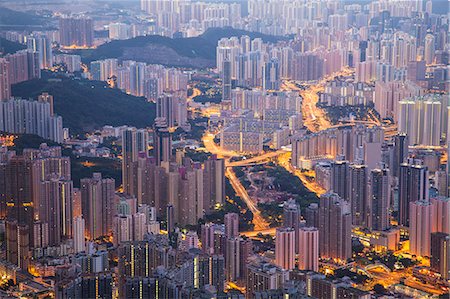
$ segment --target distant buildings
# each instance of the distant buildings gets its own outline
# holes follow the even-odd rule
[[[67,71],[71,73],[81,71],[81,57],[78,55],[62,54],[58,54],[54,56],[54,58],[55,64],[59,64],[64,65],[67,69]]]
[[[85,220],[85,235],[88,239],[92,240],[102,236],[112,235],[113,223],[115,182],[114,179],[102,178],[101,173],[94,173],[92,178],[81,179],[81,189],[82,213]]]
[[[37,53],[39,65],[39,69],[47,69],[53,67],[53,60],[52,45],[51,41],[48,37],[44,36],[38,36],[32,35],[27,38],[27,46],[28,50],[34,53]]]
[[[0,101],[0,131],[11,133],[28,134],[35,134],[45,139],[49,139],[58,143],[62,143],[63,139],[63,126],[61,117],[53,114],[53,102],[49,102],[45,98],[41,98],[37,101],[20,99],[12,99]]]
[[[281,268],[285,270],[290,270],[294,269],[295,265],[296,231],[291,228],[277,228],[275,238],[275,264]]]
[[[448,114],[450,110],[447,108],[449,105],[446,98],[441,96],[429,94],[425,96],[406,99],[399,102],[399,132],[405,133],[408,135],[409,145],[415,145],[436,146],[440,144],[441,138],[447,130],[448,124],[444,122],[449,119]]]
[[[318,271],[319,267],[319,232],[318,228],[312,227],[303,227],[299,229],[299,235],[297,243],[299,247],[298,264],[298,268],[301,270],[305,270]]]
[[[40,78],[40,70],[39,57],[37,52],[33,52],[28,50],[21,50],[14,53],[5,55],[4,58],[8,63],[8,68],[9,84],[14,84],[26,81],[37,78]]]
[[[69,17],[65,16],[59,19],[59,24],[60,44],[64,47],[77,47],[88,48],[94,46],[94,39],[93,20],[89,18],[81,17]]]
[[[351,222],[352,216],[350,213],[350,205],[335,193],[328,193],[320,196],[319,211],[319,246],[320,256],[323,258],[330,258],[345,261],[351,257]]]

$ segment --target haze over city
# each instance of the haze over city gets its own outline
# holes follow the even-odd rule
[[[330,299],[450,298],[450,184],[449,1],[441,0],[5,0],[0,2],[0,298],[114,299],[119,298],[195,299]]]

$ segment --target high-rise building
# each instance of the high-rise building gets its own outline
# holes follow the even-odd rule
[[[43,35],[38,36],[32,35],[27,38],[27,47],[29,51],[37,53],[39,64],[39,69],[47,69],[53,67],[53,57],[51,40],[47,36]]]
[[[65,47],[84,47],[82,48],[91,47],[94,45],[94,37],[93,20],[89,18],[79,17],[62,17],[59,21],[59,26],[60,44]]]
[[[90,75],[92,80],[105,81],[107,81],[118,74],[118,59],[108,59],[96,61],[92,61],[90,64]]]
[[[368,222],[370,227],[372,230],[381,231],[386,230],[389,226],[389,210],[391,202],[391,182],[390,173],[389,169],[383,168],[385,169],[376,169],[372,170],[370,174],[369,187],[369,202],[370,210]]]
[[[111,235],[113,226],[114,197],[115,187],[115,183],[114,179],[102,178],[101,173],[94,173],[92,178],[81,179],[80,183],[81,185],[82,212],[86,225],[86,230],[85,234],[87,238],[91,240],[102,236]]]
[[[365,227],[369,226],[367,222],[370,215],[370,210],[369,203],[367,198],[368,176],[368,171],[367,166],[363,165],[358,165],[352,164],[349,168],[349,180],[348,199],[351,203],[352,217],[352,224],[358,226]]]
[[[159,166],[163,163],[167,163],[171,160],[172,154],[172,137],[168,127],[166,119],[162,118],[156,118],[153,128],[154,133],[153,134],[153,155],[156,159],[157,165]]]
[[[30,231],[28,225],[24,224],[20,224],[17,220],[8,220],[6,223],[6,260],[14,265],[15,265],[25,271],[27,271],[29,263],[30,257]]]
[[[63,142],[63,129],[62,118],[56,115],[52,115],[52,107],[50,103],[42,100],[43,99],[36,101],[32,101],[20,99],[13,99],[0,101],[0,115],[3,115],[0,119],[0,131],[11,133],[24,134],[34,134],[46,139],[61,143]]]
[[[450,198],[446,197],[439,196],[431,199],[433,217],[432,220],[432,232],[442,232],[450,234]]]
[[[253,260],[248,265],[248,274],[246,282],[246,298],[254,298],[256,292],[278,289],[289,279],[289,271],[284,270],[279,267],[261,260]]]
[[[0,58],[0,101],[9,99],[11,95],[11,88],[9,70],[9,62],[4,58]]]
[[[250,238],[244,237],[243,236],[240,240],[240,278],[244,278],[247,277],[248,272],[247,271],[247,266],[249,258],[253,255],[253,242]]]
[[[240,270],[240,241],[239,237],[231,237],[226,240],[226,251],[225,264],[227,281],[236,281],[240,276],[241,271]]]
[[[278,90],[280,86],[280,73],[279,62],[278,58],[273,58],[265,64],[264,69],[264,84],[263,88],[266,90]]]
[[[227,213],[229,214],[225,214],[224,220],[225,226],[225,234],[226,238],[234,238],[239,236],[239,215],[235,213]]]
[[[82,216],[78,216],[74,218],[73,223],[73,242],[74,252],[77,253],[82,252],[86,250],[85,241],[85,221]]]
[[[9,78],[9,82],[11,85],[33,79],[40,78],[40,73],[38,53],[27,50],[21,50],[12,54],[8,54],[4,56],[9,66],[8,70]]]
[[[130,195],[138,197],[138,163],[139,153],[144,158],[148,156],[148,132],[144,129],[140,129],[130,128],[123,131],[122,134],[122,180],[123,192]]]
[[[204,199],[204,207],[205,212],[211,211],[215,206],[223,204],[225,199],[225,161],[222,159],[218,159],[216,155],[212,155],[209,159],[204,162],[203,176],[204,178],[204,189],[203,193]]]
[[[410,203],[410,217],[409,226],[410,248],[410,253],[414,255],[430,257],[431,251],[431,237],[432,227],[433,211],[432,207],[430,203],[425,201],[416,201]]]
[[[176,122],[176,107],[175,102],[176,104],[176,99],[170,94],[163,94],[156,99],[156,117],[159,118],[163,118],[165,119],[168,126],[169,127],[174,127]]]
[[[427,65],[432,64],[434,63],[435,51],[435,36],[432,34],[430,33],[425,36],[424,55],[424,59]]]
[[[81,71],[81,56],[77,55],[63,54],[58,54],[54,56],[54,60],[55,64],[58,64],[63,65],[66,67],[67,71],[71,73]]]
[[[225,101],[231,101],[232,80],[232,76],[231,61],[227,60],[223,61],[222,82],[222,100]]]
[[[346,199],[348,198],[349,190],[348,191],[349,186],[348,182],[349,176],[349,161],[336,161],[331,164],[331,191],[339,195],[341,198]]]
[[[212,223],[201,224],[201,237],[202,251],[208,254],[214,254],[214,239],[215,225],[216,224]]]
[[[295,244],[296,240],[295,235],[295,230],[289,227],[290,228],[277,228],[276,232],[275,241],[275,264],[282,268],[286,270],[290,270],[294,269],[295,265]]]
[[[438,146],[446,130],[446,126],[444,114],[449,104],[445,101],[441,95],[427,94],[426,95],[409,98],[399,101],[398,122],[398,131],[407,134],[409,142],[409,145],[415,145]]]
[[[351,217],[349,204],[335,193],[330,192],[325,194],[320,197],[319,210],[319,248],[321,257],[339,259],[344,261],[351,257]]]
[[[409,226],[409,221],[410,213],[409,211],[411,202],[420,201],[429,201],[429,190],[428,171],[427,167],[420,165],[413,165],[404,163],[400,165],[399,180],[399,195],[398,199],[399,203],[398,224],[405,226]]]
[[[314,227],[318,228],[319,226],[319,216],[318,218],[319,207],[317,203],[312,203],[304,210],[304,214],[303,216],[306,222],[306,226],[309,227]]]
[[[303,227],[299,229],[299,236],[297,241],[295,241],[299,244],[299,248],[298,265],[299,269],[304,270],[318,271],[319,267],[319,232],[317,228],[313,227]]]
[[[39,220],[44,223],[47,223],[48,229],[49,245],[56,246],[60,244],[62,240],[72,237],[72,223],[73,219],[72,214],[73,209],[72,205],[73,199],[73,185],[72,181],[62,179],[57,176],[53,176],[41,183],[40,192],[39,205],[35,207],[39,216]]]
[[[394,136],[394,158],[392,170],[392,175],[398,178],[400,169],[400,165],[404,163],[408,157],[408,147],[409,143],[407,135],[403,133],[399,133]]]
[[[113,294],[114,280],[111,273],[96,273],[94,274],[89,274],[83,275],[74,279],[61,281],[56,287],[55,293],[57,298],[96,298],[113,299]]]
[[[442,278],[449,279],[450,275],[450,235],[446,233],[440,232],[435,232],[431,234],[431,256],[430,265],[431,269],[441,274]]]
[[[129,39],[131,36],[131,26],[127,24],[121,23],[113,23],[109,24],[109,38],[113,40],[120,40]]]
[[[294,230],[295,234],[295,239],[298,240],[298,234],[300,226],[300,207],[296,204],[295,200],[290,200],[285,202],[284,201],[283,210],[283,227],[287,228],[291,228]],[[298,245],[298,242],[296,242],[295,245],[295,251],[297,254],[299,249]]]

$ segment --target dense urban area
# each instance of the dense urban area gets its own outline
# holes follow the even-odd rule
[[[4,0],[0,2],[0,298],[43,298],[292,299],[450,298],[450,192],[449,1],[443,0]]]

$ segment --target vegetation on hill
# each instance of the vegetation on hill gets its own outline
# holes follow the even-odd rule
[[[19,43],[13,42],[1,37],[0,38],[0,56],[3,55],[9,54],[10,53],[14,53],[18,51],[26,48],[25,46]]]
[[[22,27],[29,26],[40,26],[48,24],[48,20],[43,17],[33,14],[25,12],[9,9],[5,7],[0,7],[0,24],[2,25],[3,29],[7,28],[9,29]]]
[[[280,191],[290,193],[294,197],[296,201],[300,206],[302,208],[308,207],[310,203],[314,203],[318,202],[318,198],[316,194],[310,191],[306,188],[298,177],[292,174],[288,171],[282,167],[276,166],[267,170],[267,176],[274,178],[273,185],[277,191]]]
[[[146,36],[141,36],[131,39],[113,41],[100,46],[94,50],[79,50],[78,54],[82,55],[84,62],[90,62],[96,60],[111,58],[128,59],[150,63],[182,67],[211,67],[215,65],[216,48],[218,40],[225,37],[248,35],[252,38],[261,38],[267,42],[276,42],[284,38],[230,28],[210,28],[203,34],[197,37],[187,38],[170,38],[156,35]]]
[[[155,117],[155,105],[146,101],[144,98],[128,95],[117,89],[111,89],[104,82],[63,78],[58,80],[52,79],[37,79],[24,82],[17,84],[12,87],[12,95],[25,98],[35,98],[43,92],[47,92],[54,96],[54,108],[56,113],[63,117],[63,125],[69,128],[73,134],[78,134],[91,131],[106,125],[118,126],[123,125],[128,125],[142,128],[147,127],[152,125]]]

